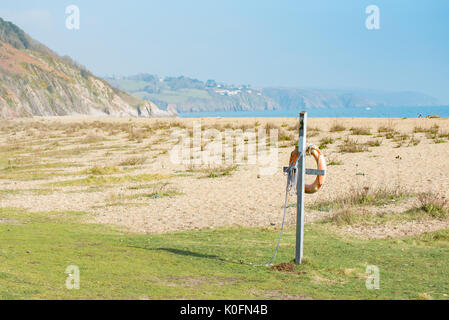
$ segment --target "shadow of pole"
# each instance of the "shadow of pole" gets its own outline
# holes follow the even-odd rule
[[[137,246],[130,246],[130,247],[147,250],[152,251],[163,251],[177,255],[184,256],[199,258],[217,260],[223,262],[241,265],[245,265],[252,266],[252,265],[248,263],[244,263],[243,261],[240,262],[229,260],[224,259],[216,255],[212,255],[194,252],[186,250],[179,249],[173,248],[148,248]]]

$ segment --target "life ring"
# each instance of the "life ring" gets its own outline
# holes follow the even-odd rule
[[[326,162],[324,156],[319,149],[319,148],[313,145],[309,145],[306,151],[307,154],[311,155],[315,158],[317,165],[317,169],[320,170],[326,171],[327,167]],[[308,194],[312,194],[317,192],[321,189],[325,182],[325,175],[321,176],[317,176],[316,180],[311,184],[305,185],[305,192]],[[292,166],[296,165],[299,158],[299,149],[297,146],[291,154],[289,165]]]

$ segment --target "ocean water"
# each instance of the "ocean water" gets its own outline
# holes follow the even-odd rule
[[[438,115],[443,118],[449,118],[449,106],[432,106],[430,107],[383,107],[361,108],[352,108],[310,109],[304,108],[308,113],[309,117],[320,118],[417,118],[421,114],[424,118],[428,115]],[[216,117],[229,118],[274,117],[298,117],[299,114],[303,109],[299,110],[256,111],[216,112],[180,113],[180,117],[185,118],[197,118]]]

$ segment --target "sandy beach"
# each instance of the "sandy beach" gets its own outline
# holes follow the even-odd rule
[[[252,226],[277,228],[281,225],[286,182],[282,169],[286,165],[297,141],[296,119],[289,118],[201,119],[203,129],[227,130],[268,128],[279,130],[278,155],[275,174],[261,176],[259,164],[201,165],[177,164],[170,160],[170,152],[179,140],[170,135],[174,129],[185,129],[191,133],[194,119],[119,119],[69,117],[4,120],[0,125],[0,207],[24,209],[33,212],[60,212],[73,211],[86,213],[85,222],[113,225],[131,232],[148,234],[227,226]],[[317,210],[316,205],[345,197],[358,190],[401,190],[407,194],[431,193],[444,199],[449,198],[449,119],[324,119],[310,118],[308,143],[321,146],[328,162],[327,182],[319,193],[306,196],[306,223],[313,223],[335,214],[334,210]],[[357,224],[340,227],[341,231],[362,237],[381,238],[417,234],[449,227],[448,219],[427,218],[410,221],[392,221],[385,224]],[[416,205],[416,198],[412,196],[379,205],[361,207],[359,211],[367,215],[404,212]],[[287,221],[290,226],[295,223],[295,195],[290,195]],[[306,164],[310,168],[316,168],[313,159],[309,157]],[[202,148],[206,149],[208,142],[203,142]],[[308,183],[315,178],[308,177]]]

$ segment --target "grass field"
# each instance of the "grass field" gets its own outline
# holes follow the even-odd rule
[[[0,299],[310,299],[448,299],[449,289],[449,229],[413,237],[388,240],[364,240],[337,235],[326,223],[306,224],[305,253],[305,263],[299,267],[290,263],[294,255],[294,230],[290,228],[285,235],[276,262],[277,268],[254,267],[268,260],[272,256],[274,240],[278,235],[278,230],[267,228],[224,228],[157,235],[141,235],[129,234],[108,226],[80,223],[83,212],[63,212],[29,213],[12,209],[0,209]],[[70,264],[80,267],[80,290],[66,290],[65,282],[68,275],[64,273]],[[380,290],[366,290],[367,265],[376,265],[380,271]]]

